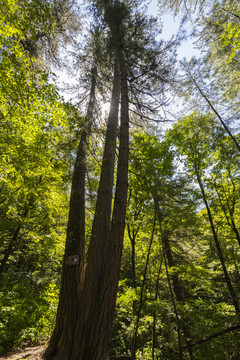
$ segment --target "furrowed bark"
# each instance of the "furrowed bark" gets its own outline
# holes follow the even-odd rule
[[[75,340],[75,344],[73,352],[73,359],[102,359],[101,355],[104,342],[101,335],[105,333],[105,328],[106,324],[103,317],[101,325],[98,320],[101,318],[101,311],[106,311],[103,304],[99,301],[99,293],[101,292],[103,281],[103,276],[106,260],[106,254],[110,231],[113,184],[117,131],[119,106],[120,88],[120,75],[118,66],[116,63],[114,74],[114,78],[111,103],[106,134],[105,143],[98,194],[93,224],[85,279],[83,291],[83,296],[81,302],[81,308],[78,319]],[[99,324],[103,328],[100,332],[98,328]],[[81,338],[81,344],[79,341]]]
[[[128,179],[129,136],[129,130],[128,95],[127,72],[125,61],[121,48],[118,48],[118,57],[120,65],[121,77],[121,118],[120,137],[119,152],[116,189],[109,241],[107,253],[107,260],[104,274],[102,290],[99,296],[101,306],[100,311],[101,316],[98,320],[99,330],[100,333],[104,332],[104,340],[101,351],[96,357],[93,357],[94,360],[102,360],[106,358],[108,341],[110,336],[116,301],[120,271],[125,224],[126,207],[127,201]],[[105,326],[103,328],[103,321],[105,322]]]
[[[44,356],[48,359],[61,360],[65,360],[70,359],[70,355],[72,350],[72,346],[79,306],[79,301],[82,290],[84,277],[85,230],[85,186],[86,164],[86,157],[88,142],[93,116],[95,105],[96,80],[97,70],[94,65],[92,72],[91,87],[90,96],[87,113],[85,120],[85,125],[82,132],[73,173],[70,201],[65,251],[63,263],[63,269],[61,286],[58,309],[55,328]]]

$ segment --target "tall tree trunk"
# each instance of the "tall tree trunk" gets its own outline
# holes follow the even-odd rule
[[[116,133],[119,98],[119,88],[117,84],[118,74],[116,66],[111,106],[111,110],[114,116],[109,118],[109,126],[106,132],[106,143],[104,153],[97,201],[93,223],[89,250],[83,286],[77,297],[78,303],[77,312],[74,313],[74,325],[70,325],[73,330],[69,335],[68,330],[65,331],[68,340],[64,340],[68,352],[55,356],[53,360],[102,360],[106,358],[108,344],[116,301],[123,243],[127,197],[128,181],[129,128],[127,70],[121,46],[124,45],[119,41],[121,19],[117,11],[117,27],[111,16],[116,13],[114,6],[104,2],[104,7],[109,6],[110,16],[114,29],[119,31],[113,31],[113,44],[115,44],[116,58],[119,63],[121,90],[121,115],[120,138],[116,190],[113,209],[112,222],[110,220],[111,213],[114,163],[114,158],[116,147]],[[76,287],[77,281],[69,278],[73,284],[69,287]],[[62,300],[62,306],[68,306],[68,303]],[[59,334],[56,339],[61,340]],[[64,318],[61,323],[64,327]]]
[[[203,200],[207,211],[208,217],[212,232],[216,247],[219,259],[221,264],[225,279],[230,295],[232,299],[232,302],[235,308],[236,314],[239,315],[240,313],[239,305],[238,303],[238,299],[231,282],[226,266],[223,254],[215,228],[211,211],[208,203],[207,198],[204,187],[200,175],[198,171],[196,171],[196,174],[198,182],[202,195]]]
[[[80,309],[77,324],[74,344],[73,355],[73,359],[94,359],[93,354],[100,341],[101,336],[95,332],[98,313],[99,292],[101,291],[104,267],[105,267],[107,246],[109,239],[111,219],[112,195],[113,187],[115,156],[119,107],[120,87],[120,77],[118,64],[115,68],[111,104],[106,133],[104,151],[98,193],[94,218],[93,222],[84,284],[83,291],[80,303]]]
[[[97,260],[96,255],[101,256],[101,252],[98,254],[92,249],[90,254],[93,258],[89,260],[88,267],[97,265],[102,273],[100,279],[96,274],[94,269],[87,269],[81,305],[81,311],[79,314],[72,357],[73,360],[102,360],[106,358],[107,349],[112,323],[117,293],[124,233],[127,197],[128,177],[129,130],[128,101],[128,93],[127,76],[125,64],[121,50],[117,53],[120,65],[121,89],[121,116],[120,139],[116,189],[110,233],[109,238],[105,233],[105,238],[108,242],[102,240],[102,246],[107,249],[99,247],[98,240],[94,239],[94,241],[103,253],[103,260]],[[94,262],[94,256],[97,262]],[[104,211],[103,207],[100,211]]]
[[[106,327],[105,342],[102,354],[104,355],[99,357],[95,360],[105,359],[107,350],[108,341],[112,325],[116,301],[121,264],[121,260],[123,245],[125,222],[127,200],[128,182],[128,170],[129,148],[129,104],[128,93],[127,72],[126,61],[122,52],[121,48],[118,48],[118,56],[121,72],[121,119],[120,136],[119,153],[117,173],[116,191],[110,233],[110,237],[108,245],[107,260],[104,276],[104,286],[103,286],[100,299],[101,299],[103,304],[102,309],[105,309],[105,319]]]
[[[45,358],[54,358],[54,360],[65,360],[70,359],[74,334],[75,330],[75,326],[79,308],[79,301],[82,290],[84,277],[85,230],[85,187],[86,165],[86,156],[88,144],[88,140],[92,123],[95,104],[96,81],[97,71],[96,65],[92,70],[91,88],[87,114],[85,120],[85,125],[82,131],[73,173],[68,222],[66,240],[65,255],[64,253],[62,280],[55,329],[53,333],[48,347],[45,353]]]

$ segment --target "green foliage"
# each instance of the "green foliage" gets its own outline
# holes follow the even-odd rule
[[[196,341],[239,322],[236,317],[227,291],[208,220],[197,184],[197,176],[201,177],[220,241],[230,278],[238,296],[240,291],[239,278],[240,246],[239,229],[240,219],[239,174],[240,158],[232,144],[212,114],[195,112],[179,120],[164,137],[132,130],[130,159],[129,196],[121,276],[114,323],[109,350],[109,359],[136,354],[136,359],[151,359],[154,351],[155,358],[175,359],[179,356],[177,310],[181,326],[180,332],[182,345],[186,346],[186,327],[191,341]],[[0,302],[0,351],[15,345],[36,344],[41,340],[47,340],[51,332],[57,307],[61,267],[66,227],[71,173],[74,161],[76,145],[83,121],[75,107],[69,104],[64,104],[51,80],[55,76],[45,71],[39,60],[39,34],[46,34],[48,39],[55,36],[54,31],[62,27],[54,19],[54,4],[47,1],[3,0],[0,18],[0,165],[0,279],[1,283]],[[230,85],[234,83],[227,99],[239,107],[237,99],[239,84],[233,81],[239,73],[239,24],[236,15],[237,3],[225,1],[226,9],[221,11],[216,0],[209,18],[205,18],[202,40],[209,48],[205,59],[214,71],[225,97]],[[150,61],[153,52],[141,53],[148,40],[153,37],[150,33],[137,44],[138,26],[140,19],[136,15],[128,36],[130,76],[135,85],[149,93],[153,89],[158,91],[159,77],[155,77],[156,63],[152,63],[154,76],[150,82],[145,81],[144,68],[135,69],[133,65],[139,53]],[[96,133],[90,139],[86,185],[87,214],[86,233],[89,238],[99,179],[101,154],[103,150],[101,134]],[[230,332],[193,348],[195,360],[240,358],[238,332]],[[164,235],[167,239],[172,258],[172,265],[167,258],[165,265]],[[101,73],[107,80],[102,86],[103,92],[108,88],[109,70],[104,68]],[[188,65],[197,72],[205,63]],[[171,1],[177,12],[182,2]],[[176,278],[181,291],[181,300],[176,291]],[[103,36],[98,45],[102,48],[107,40]],[[206,70],[206,85],[212,74]],[[211,83],[212,89],[219,89],[219,85]],[[90,67],[84,62],[80,70]],[[190,357],[184,350],[184,360]],[[130,96],[136,101],[134,90]],[[168,77],[168,69],[165,74],[164,79]],[[129,47],[134,42],[135,48]]]
[[[223,105],[229,104],[229,111],[236,117],[239,111],[239,101],[235,100],[239,98],[239,75],[240,71],[239,66],[239,2],[234,0],[232,1],[225,0],[223,1],[214,1],[212,6],[207,15],[200,18],[199,25],[200,25],[198,35],[200,39],[199,43],[205,53],[205,68],[206,72],[205,76],[210,90],[216,94],[214,98],[211,93],[211,99],[217,106],[217,102],[219,103],[220,97]],[[201,75],[204,71],[204,70],[201,71]]]
[[[1,292],[0,302],[1,340],[1,351],[15,344],[36,343],[50,334],[56,309],[60,270],[63,251],[68,207],[70,173],[73,161],[72,154],[76,144],[75,135],[76,127],[72,123],[77,122],[79,130],[82,121],[76,110],[68,104],[63,104],[54,86],[50,82],[48,73],[40,69],[35,58],[26,46],[26,39],[34,43],[39,32],[49,33],[53,27],[50,15],[51,5],[47,2],[36,1],[34,4],[27,1],[5,1],[1,12],[0,49],[0,121],[1,125],[0,136],[0,166],[1,170],[0,185],[0,270]]]
[[[178,277],[182,295],[181,301],[175,299],[181,326],[182,346],[186,345],[183,329],[187,327],[194,342],[238,322],[224,280],[212,238],[211,230],[196,187],[193,181],[196,168],[203,175],[207,193],[211,201],[211,206],[218,229],[227,260],[227,266],[236,289],[239,279],[236,273],[238,265],[239,247],[230,227],[224,220],[224,215],[215,190],[213,179],[214,173],[220,171],[214,178],[220,190],[225,192],[220,195],[226,207],[231,204],[232,199],[238,203],[238,196],[234,190],[238,185],[238,180],[239,157],[230,140],[225,135],[212,116],[194,113],[176,124],[163,141],[152,135],[135,132],[132,141],[129,184],[130,190],[127,218],[127,228],[117,304],[116,315],[109,352],[110,359],[121,355],[132,356],[134,338],[136,335],[136,359],[152,358],[153,344],[153,327],[155,332],[154,354],[160,358],[175,359],[178,353],[177,322],[165,269],[161,259],[163,255],[162,234],[167,232],[170,241],[174,263],[168,270],[172,287],[174,290],[174,278]],[[227,335],[223,335],[192,349],[196,359],[221,358],[238,355],[238,337],[234,332]],[[154,198],[158,199],[160,206],[161,222],[156,228],[144,285],[144,273],[154,217]],[[234,220],[239,224],[238,206],[234,211]],[[189,359],[188,354],[185,349],[184,358]],[[143,285],[143,295],[141,304],[141,289]],[[135,334],[137,318],[138,322],[137,334]],[[232,346],[226,346],[226,338]],[[224,191],[226,185],[228,190]]]
[[[229,62],[232,62],[234,57],[238,54],[237,53],[240,49],[240,25],[238,24],[234,24],[231,22],[230,22],[226,24],[228,25],[224,25],[224,31],[222,35],[221,36],[221,43],[220,43],[222,47],[225,47],[229,45],[231,46],[231,53],[229,57]]]
[[[0,151],[2,156],[1,169],[1,205],[0,209],[1,219],[0,227],[1,231],[1,279],[3,286],[3,297],[4,323],[3,327],[5,348],[17,342],[36,341],[45,334],[49,334],[52,328],[53,313],[56,309],[55,288],[59,281],[59,275],[60,263],[63,251],[66,224],[69,189],[69,176],[71,160],[64,147],[68,144],[70,139],[66,109],[61,105],[56,95],[53,97],[54,88],[44,83],[42,87],[42,97],[37,93],[32,99],[30,108],[19,105],[19,111],[12,116],[5,117],[2,122],[1,143]],[[49,286],[49,281],[54,282]]]
[[[58,292],[53,284],[47,284],[40,286],[29,279],[26,284],[26,278],[22,272],[22,274],[25,278],[25,283],[21,282],[20,278],[16,275],[19,282],[12,282],[12,287],[11,292],[3,291],[0,296],[1,302],[1,311],[0,316],[1,322],[0,326],[1,342],[1,351],[13,344],[17,345],[30,344],[37,344],[41,338],[41,340],[46,340],[53,329],[53,321],[55,317],[55,313],[57,308]]]

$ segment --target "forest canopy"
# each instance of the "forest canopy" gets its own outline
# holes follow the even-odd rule
[[[97,0],[86,2],[71,0],[2,0],[0,18],[0,316],[0,354],[15,348],[44,344],[43,358],[49,360],[111,360],[124,359],[223,360],[240,358],[240,284],[240,141],[239,124],[240,98],[240,3],[236,0],[158,1],[154,16],[147,11],[147,2],[135,0]],[[199,50],[199,56],[180,60],[176,53],[189,35],[184,29],[191,27],[191,40]],[[168,41],[162,37],[162,16],[167,14],[179,19],[179,29]]]

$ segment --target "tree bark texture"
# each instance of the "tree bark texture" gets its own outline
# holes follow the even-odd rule
[[[106,263],[106,257],[107,245],[109,240],[111,217],[112,197],[114,174],[116,144],[120,93],[120,77],[118,65],[116,64],[115,68],[111,104],[106,133],[104,151],[97,199],[94,218],[93,222],[84,284],[82,296],[80,302],[80,309],[78,317],[74,344],[73,359],[93,359],[96,357],[91,357],[93,350],[96,351],[95,347],[99,348],[98,342],[101,337],[95,330],[98,316],[99,316],[99,294],[101,290],[103,278],[103,274]],[[81,338],[81,343],[78,342]]]
[[[81,303],[81,309],[79,313],[72,356],[72,360],[102,360],[106,358],[107,348],[111,329],[115,306],[121,262],[121,258],[125,224],[126,205],[127,201],[129,137],[128,96],[128,89],[126,71],[124,61],[117,55],[120,60],[121,92],[121,117],[120,138],[116,190],[111,225],[109,235],[102,233],[103,239],[98,239],[93,237],[93,246],[96,244],[96,249],[92,249],[89,255],[88,262]],[[100,207],[98,223],[101,215],[104,219],[104,208]],[[95,268],[95,267],[100,271],[100,277]],[[96,257],[101,255],[102,259]],[[98,191],[101,197],[102,192]],[[99,254],[95,251],[99,249]]]
[[[94,65],[92,72],[91,87],[90,96],[87,113],[85,120],[85,125],[82,131],[76,158],[73,175],[69,209],[69,214],[67,230],[65,251],[63,263],[63,270],[58,309],[57,314],[55,329],[53,333],[48,347],[45,353],[45,358],[53,358],[57,360],[68,360],[70,357],[78,312],[80,296],[82,291],[84,276],[85,231],[85,186],[86,164],[86,156],[88,144],[88,140],[94,113],[97,69]]]
[[[64,267],[62,291],[60,295],[60,304],[58,312],[58,318],[55,332],[52,337],[55,348],[52,349],[58,354],[53,356],[54,360],[105,360],[114,312],[118,287],[125,223],[128,182],[129,127],[127,69],[119,38],[120,31],[116,31],[122,20],[118,13],[113,5],[105,4],[106,9],[109,5],[110,13],[109,19],[115,30],[111,29],[116,59],[116,63],[111,105],[107,128],[98,194],[95,211],[85,272],[83,282],[80,269],[84,263],[81,257],[81,264],[76,266]],[[114,170],[117,132],[119,97],[121,91],[121,118],[119,150],[115,196],[111,221],[111,216]],[[75,254],[68,252],[68,243],[66,249],[66,260]],[[117,16],[117,25],[112,18],[113,13]],[[66,275],[68,271],[78,273],[76,274]]]

